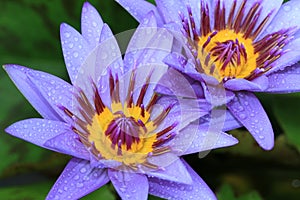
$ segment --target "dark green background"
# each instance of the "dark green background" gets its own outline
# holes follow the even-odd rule
[[[300,198],[300,116],[300,94],[291,95],[259,95],[271,119],[276,135],[276,145],[272,151],[266,152],[260,149],[246,131],[242,129],[230,132],[240,139],[240,143],[234,147],[214,151],[204,158],[199,160],[197,155],[190,155],[185,158],[218,195],[220,200],[256,200],[260,199],[273,200],[295,200]],[[80,17],[83,0],[0,0],[0,64],[15,63],[51,73],[68,80],[63,60],[59,38],[59,23],[66,22],[80,31]],[[26,199],[27,200],[44,198],[69,159],[69,157],[42,149],[4,133],[4,128],[19,120],[39,116],[12,83],[4,71],[0,68],[0,195],[1,199],[14,200]],[[112,0],[94,0],[90,1],[100,12],[104,21],[109,24],[115,34],[137,27],[137,22],[116,3]],[[110,184],[87,196],[83,199],[117,199],[115,192]]]

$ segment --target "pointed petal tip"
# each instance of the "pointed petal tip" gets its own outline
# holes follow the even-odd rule
[[[20,65],[14,64],[5,64],[1,66],[3,67],[3,69],[8,72],[9,71],[13,69],[22,69],[27,67],[25,67]]]
[[[64,22],[60,24],[60,38],[62,39],[63,38],[63,34],[64,34],[66,30],[69,26],[67,23]]]
[[[12,125],[9,126],[4,129],[4,133],[5,132],[11,135],[11,131],[12,127],[11,129]]]
[[[15,82],[15,81],[23,78],[27,76],[29,71],[34,71],[33,69],[27,68],[27,67],[16,64],[5,64],[2,66],[3,68],[9,76],[12,81]]]
[[[228,142],[228,146],[232,146],[235,145],[239,143],[239,140],[232,135],[230,134],[224,133],[227,135],[228,139],[232,140],[230,142],[229,144]]]
[[[68,24],[64,22],[60,24],[60,27],[61,29],[67,26],[68,26]]]
[[[259,146],[263,149],[267,151],[271,151],[274,147],[274,139],[271,140],[265,143],[259,143],[258,141]]]
[[[2,68],[6,71],[6,68],[9,67],[9,66],[5,64],[1,66],[3,67]]]
[[[92,3],[90,3],[87,1],[86,0],[83,4],[83,7],[94,7],[90,4]]]
[[[64,22],[60,24],[60,35],[63,36],[61,35],[65,33],[69,30],[74,29],[75,30],[72,26],[65,22]],[[65,36],[67,36],[66,34]]]
[[[83,4],[82,9],[82,17],[83,17],[85,13],[90,11],[93,12],[93,11],[98,14],[98,12],[96,8],[90,3],[87,1],[86,0]]]
[[[256,141],[263,149],[268,150],[272,149],[274,142],[274,132],[271,124],[267,114],[264,109],[259,100],[253,93],[247,92],[239,92],[234,99],[229,103],[227,105],[228,108],[237,120],[239,120],[244,126],[251,134]]]

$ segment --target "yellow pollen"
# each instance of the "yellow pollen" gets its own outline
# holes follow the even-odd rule
[[[247,78],[257,67],[256,59],[260,56],[255,51],[253,44],[253,40],[249,38],[245,39],[244,34],[242,33],[237,33],[229,29],[225,29],[215,33],[211,32],[205,36],[199,37],[198,46],[198,58],[200,61],[202,69],[206,75],[210,75],[214,77],[220,82],[227,78]]]
[[[146,110],[142,111],[143,108],[136,106],[129,107],[124,107],[119,103],[112,103],[111,110],[106,107],[100,114],[95,114],[92,119],[92,123],[87,125],[87,129],[89,132],[88,140],[95,145],[96,150],[97,150],[103,159],[110,160],[114,160],[122,163],[127,166],[141,164],[145,162],[149,153],[153,151],[153,145],[157,140],[156,134],[152,132],[154,128],[150,119],[150,114]],[[127,133],[127,131],[122,132],[128,134],[125,139],[120,136],[121,140],[114,143],[110,137],[109,133],[107,133],[113,125],[117,125],[120,131],[122,128],[117,122],[113,124],[116,120],[127,120],[133,123],[138,124],[139,119],[144,125],[145,127],[136,125],[131,127],[135,130],[135,133]],[[126,139],[131,141],[129,143],[130,149],[126,144]],[[115,130],[118,130],[114,128],[114,131],[111,131],[112,134],[119,134]],[[149,126],[153,128],[152,130],[145,128]],[[132,140],[134,136],[137,140]]]

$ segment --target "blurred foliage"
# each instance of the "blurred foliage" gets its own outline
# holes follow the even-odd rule
[[[267,152],[260,149],[249,134],[242,129],[230,132],[240,140],[239,144],[233,147],[214,151],[203,159],[199,160],[197,155],[187,156],[187,160],[193,167],[216,192],[220,200],[279,200],[283,199],[294,200],[299,199],[300,193],[300,132],[299,128],[300,94],[286,95],[260,95],[259,96],[272,122],[277,137],[275,148],[271,151]],[[63,59],[59,39],[59,29],[60,23],[65,22],[80,30],[80,13],[83,0],[0,0],[0,63],[14,63],[54,74],[68,81]],[[3,133],[6,127],[16,121],[27,118],[40,117],[18,91],[3,70],[0,70],[0,94],[1,98],[0,111],[0,197],[7,200],[32,199],[43,199],[68,161],[69,157],[48,151]],[[90,2],[99,10],[105,22],[109,24],[115,34],[126,30],[136,28],[137,22],[113,0],[91,0]],[[117,199],[113,186],[109,184],[82,199]],[[149,200],[156,200],[160,198],[150,196]]]
[[[51,182],[38,182],[40,183],[30,184],[32,185],[27,184],[27,185],[22,187],[18,187],[0,188],[0,195],[1,197],[5,197],[5,200],[38,200],[45,199],[49,189],[47,188],[51,188],[51,187],[53,183]],[[84,200],[93,200],[97,199],[114,200],[115,198],[114,196],[109,189],[109,185],[105,185],[96,191],[85,197],[81,199]]]
[[[217,194],[218,199],[221,200],[262,200],[262,199],[258,193],[254,191],[239,197],[236,197],[232,188],[230,185],[224,184],[221,188]]]

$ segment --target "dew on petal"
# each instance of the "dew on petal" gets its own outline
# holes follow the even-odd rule
[[[84,167],[80,169],[81,174],[82,173],[84,173],[88,170]]]
[[[284,11],[289,12],[291,10],[291,6],[289,5],[284,5],[283,8]]]
[[[239,117],[243,120],[247,118],[248,117],[244,114],[240,114]]]

